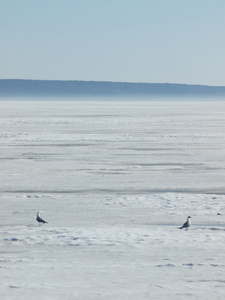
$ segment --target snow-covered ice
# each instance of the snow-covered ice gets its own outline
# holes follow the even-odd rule
[[[8,101],[0,101],[0,159],[1,163],[0,178],[0,227],[0,299],[176,299],[223,299],[225,292],[225,186],[225,102],[215,101],[37,101]],[[178,229],[190,214],[192,225],[188,231]],[[48,223],[39,228],[36,218],[37,210]]]

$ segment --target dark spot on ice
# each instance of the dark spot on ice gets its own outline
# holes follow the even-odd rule
[[[156,265],[156,267],[175,267],[176,265],[169,263],[170,264],[160,265]]]
[[[21,214],[20,213],[19,211],[15,211],[14,213],[13,211],[13,215],[17,214]]]
[[[11,238],[11,241],[18,241],[18,239],[16,238]]]
[[[217,228],[218,227],[213,227],[209,229],[212,230],[216,230],[225,231],[225,229]]]
[[[192,263],[188,263],[190,264],[182,264],[185,266],[193,267],[195,265]]]

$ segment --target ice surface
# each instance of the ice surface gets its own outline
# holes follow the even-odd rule
[[[0,122],[1,200],[0,221],[0,299],[182,299],[223,299],[225,291],[224,273],[225,269],[225,190],[224,186],[225,178],[225,102],[205,101],[119,101],[0,101]],[[192,216],[192,225],[188,231],[177,229],[185,222],[188,215]],[[37,210],[48,223],[40,227],[36,221]]]

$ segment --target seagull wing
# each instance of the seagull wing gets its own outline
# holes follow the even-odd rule
[[[38,222],[45,223],[49,223],[45,221],[40,217],[39,216],[36,218]]]
[[[178,228],[180,229],[188,227],[188,222],[186,222],[180,227]]]

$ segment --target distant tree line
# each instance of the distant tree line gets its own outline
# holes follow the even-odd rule
[[[0,82],[0,97],[56,97],[97,96],[172,96],[221,96],[225,96],[225,86],[215,86],[193,85],[181,84],[159,83],[140,83],[118,82],[90,81],[68,81],[46,80],[32,80],[10,79],[2,79]]]

